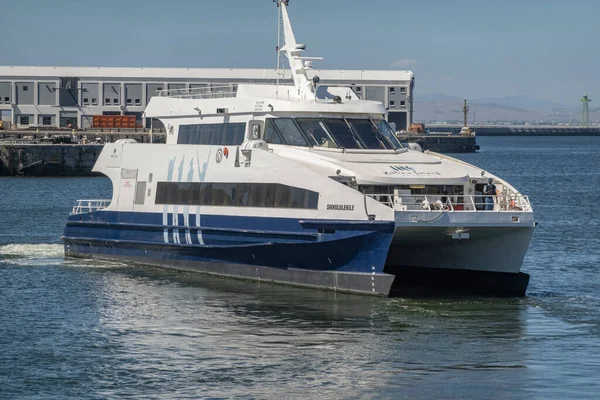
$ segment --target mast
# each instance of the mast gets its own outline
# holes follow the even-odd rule
[[[321,60],[321,57],[302,57],[300,54],[306,50],[306,45],[297,43],[287,10],[289,4],[289,0],[277,0],[277,5],[281,8],[281,12],[283,25],[284,41],[284,46],[278,50],[285,54],[289,62],[291,73],[299,98],[306,99],[316,99],[316,88],[320,78],[316,76],[309,80],[306,71],[312,68],[312,60]]]
[[[278,97],[278,91],[280,76],[280,63],[281,55],[280,57],[281,37],[281,17],[279,5],[278,3],[277,12],[277,45],[276,49],[277,57],[277,67],[276,71],[277,75],[276,82],[276,97]]]

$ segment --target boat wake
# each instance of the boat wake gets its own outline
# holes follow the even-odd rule
[[[64,252],[62,244],[9,244],[0,246],[0,262],[8,260],[12,261],[21,259],[22,260],[48,259],[63,258]]]
[[[56,266],[60,265],[72,267],[113,267],[123,265],[119,263],[109,263],[105,261],[76,259],[65,259],[64,254],[64,248],[62,244],[7,244],[5,245],[0,245],[0,265],[9,265],[39,267],[44,266]]]

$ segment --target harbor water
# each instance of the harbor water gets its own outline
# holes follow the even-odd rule
[[[600,387],[600,137],[480,137],[481,152],[457,156],[501,176],[530,197],[539,223],[522,269],[531,275],[527,298],[507,299],[479,297],[371,298],[203,276],[117,263],[64,259],[59,237],[73,203],[80,198],[110,198],[112,190],[107,178],[0,178],[0,399],[251,398],[352,398],[597,399]]]

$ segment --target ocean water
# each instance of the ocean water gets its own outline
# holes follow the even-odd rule
[[[216,278],[116,263],[64,259],[59,238],[67,216],[76,198],[110,198],[111,183],[105,178],[0,178],[0,399],[251,398],[350,398],[597,399],[600,393],[600,138],[480,137],[481,152],[459,156],[505,178],[531,198],[539,223],[522,269],[532,276],[526,299],[467,298],[385,299],[354,296]]]

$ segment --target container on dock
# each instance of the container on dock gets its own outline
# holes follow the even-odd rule
[[[92,119],[92,128],[109,129],[136,129],[136,116],[132,115],[94,115]]]

